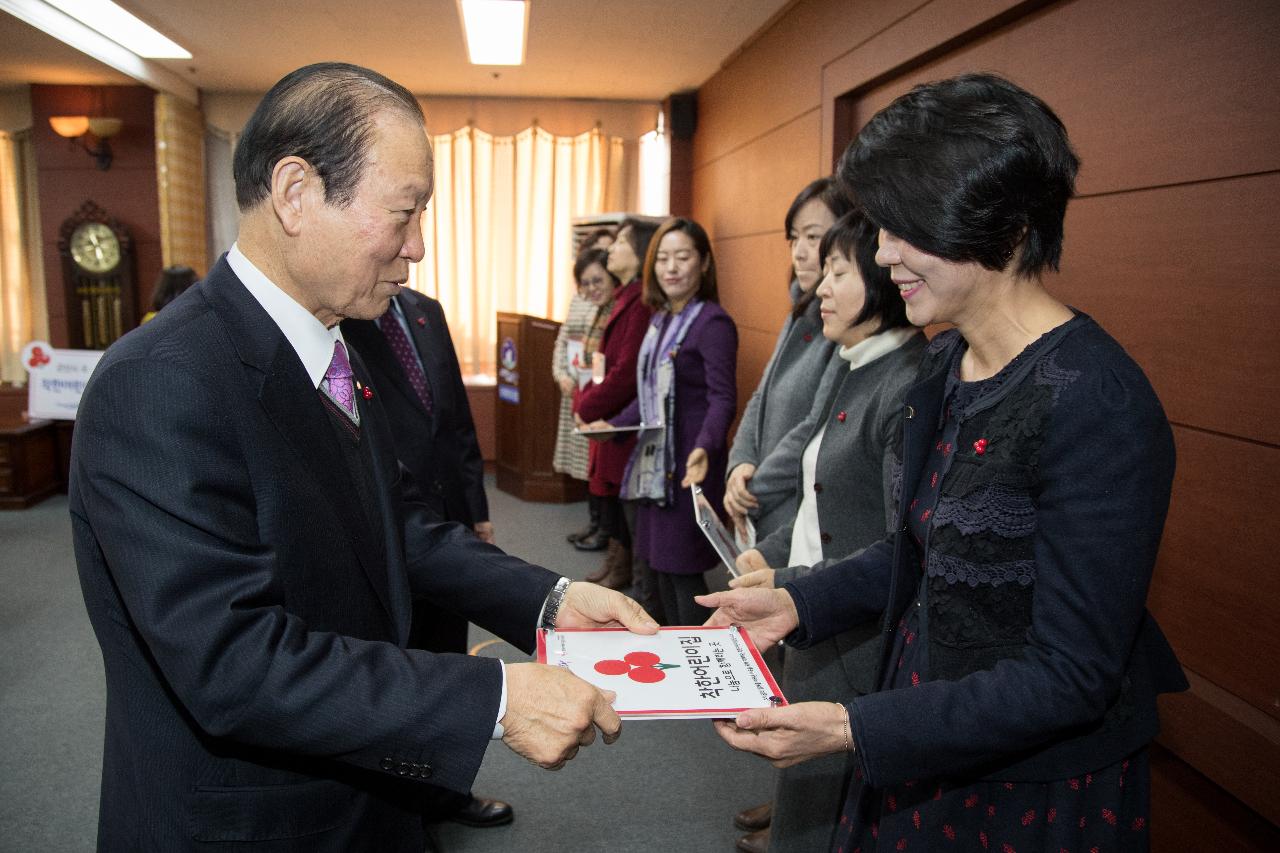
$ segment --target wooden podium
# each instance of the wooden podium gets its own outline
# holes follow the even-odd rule
[[[498,373],[496,403],[496,483],[498,488],[527,501],[564,503],[586,499],[586,483],[553,471],[552,464],[558,429],[560,392],[551,375],[552,354],[560,323],[525,315],[499,312],[497,316]]]

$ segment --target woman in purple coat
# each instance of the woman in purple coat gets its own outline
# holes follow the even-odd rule
[[[686,218],[672,218],[662,225],[651,243],[645,266],[643,300],[656,311],[639,350],[637,400],[612,421],[614,426],[662,423],[663,427],[642,430],[622,485],[622,498],[639,501],[633,548],[654,573],[662,612],[653,615],[663,624],[701,625],[711,613],[693,600],[707,591],[704,573],[718,564],[718,557],[695,524],[690,486],[701,483],[714,507],[722,504],[729,428],[736,412],[737,327],[718,303],[715,264],[708,238],[702,226]]]

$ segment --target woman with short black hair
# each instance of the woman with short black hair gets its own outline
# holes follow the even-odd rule
[[[763,643],[783,638],[800,649],[868,620],[882,619],[877,692],[842,703],[804,702],[716,724],[726,741],[788,766],[822,754],[853,753],[842,813],[832,816],[832,849],[981,849],[1029,851],[1147,849],[1149,816],[1148,745],[1158,729],[1156,696],[1188,686],[1176,658],[1145,605],[1168,504],[1174,467],[1172,434],[1159,400],[1138,365],[1092,319],[1054,299],[1041,280],[1061,257],[1063,221],[1078,165],[1061,121],[1043,101],[999,76],[968,75],[917,87],[872,118],[842,159],[840,175],[881,230],[877,263],[889,269],[914,324],[951,323],[956,327],[935,337],[905,398],[895,533],[852,558],[770,590],[736,590],[702,599],[719,609],[712,622],[743,622]]]
[[[823,237],[819,250],[824,276],[815,291],[823,336],[838,348],[824,378],[816,415],[808,424],[802,448],[792,471],[793,489],[801,497],[794,517],[739,557],[738,566],[745,574],[729,582],[732,588],[776,587],[847,557],[885,537],[893,520],[891,489],[895,441],[902,427],[902,397],[913,380],[926,344],[925,336],[907,320],[903,303],[887,270],[875,264],[876,229],[857,211],[840,218]],[[782,674],[782,690],[791,703],[822,699],[844,702],[873,691],[878,649],[876,625],[870,621],[803,650],[789,650]],[[845,771],[844,756],[828,756],[782,770],[777,776],[768,848],[779,851],[820,849],[829,835],[828,819],[840,807]]]

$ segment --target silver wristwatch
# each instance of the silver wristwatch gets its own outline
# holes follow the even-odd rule
[[[568,589],[572,581],[566,577],[561,577],[545,600],[539,627],[550,630],[554,630],[558,614]]]

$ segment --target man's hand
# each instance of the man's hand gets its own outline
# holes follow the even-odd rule
[[[739,625],[747,631],[757,646],[763,649],[776,643],[799,626],[798,614],[792,596],[784,589],[766,589],[758,588],[729,590],[695,597],[695,601],[703,606],[717,609],[705,624],[709,626]]]
[[[754,548],[742,552],[736,560],[735,565],[741,575],[729,581],[729,587],[734,589],[761,586],[767,588],[773,588],[774,570],[769,566],[766,560],[758,549]]]
[[[493,524],[489,521],[483,521],[477,523],[474,527],[474,531],[477,537],[482,541],[488,544],[494,544],[495,541]]]
[[[595,584],[574,581],[567,589],[554,625],[557,629],[570,628],[624,627],[637,634],[651,635],[657,633],[658,625],[636,601],[620,593]]]
[[[755,709],[743,712],[733,722],[718,720],[714,723],[717,733],[734,749],[750,752],[768,759],[776,768],[785,768],[819,756],[845,751],[848,726],[847,708],[833,702],[803,702],[785,707]]]
[[[571,377],[566,376],[559,378],[558,383],[563,396],[571,397],[576,389],[577,388],[577,384]]]
[[[611,691],[601,691],[564,669],[537,663],[506,664],[507,702],[506,712],[500,722],[504,729],[503,740],[512,750],[544,769],[557,770],[576,755],[580,747],[589,745],[596,740],[596,727],[603,733],[606,745],[615,742],[621,731],[621,720],[610,705],[616,695]]]
[[[748,489],[748,485],[756,470],[756,466],[749,463],[741,463],[734,467],[727,480],[724,507],[736,526],[743,527],[741,519],[745,519],[749,512],[759,507],[759,502]]]
[[[686,463],[686,473],[681,483],[682,488],[687,488],[695,484],[700,484],[706,477],[709,463],[707,451],[700,447],[695,447],[688,457]]]

